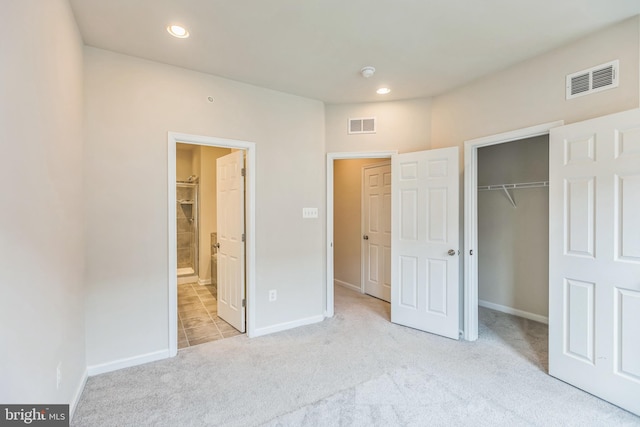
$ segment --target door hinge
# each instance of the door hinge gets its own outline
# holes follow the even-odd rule
[[[242,242],[245,242],[246,240],[246,235],[243,233],[241,237]]]
[[[242,168],[241,171],[241,176],[245,177],[246,175],[246,168]]]
[[[242,307],[245,308],[246,306],[246,299],[243,299],[242,302]]]

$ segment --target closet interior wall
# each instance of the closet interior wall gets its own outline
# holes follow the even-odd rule
[[[543,321],[548,318],[548,250],[549,220],[548,187],[536,186],[532,188],[520,188],[507,190],[513,200],[513,204],[504,190],[478,191],[478,281],[479,305]],[[547,135],[478,148],[478,187],[519,183],[538,183],[548,181],[549,171],[548,165],[549,139]]]

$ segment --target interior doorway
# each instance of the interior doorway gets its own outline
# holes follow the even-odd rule
[[[178,349],[184,348],[238,335],[244,332],[244,313],[237,309],[241,302],[232,300],[230,290],[244,289],[244,249],[241,236],[229,237],[230,229],[236,230],[239,234],[244,233],[244,182],[239,170],[235,177],[241,181],[232,189],[229,184],[234,182],[234,170],[244,169],[244,149],[233,152],[231,148],[179,143],[176,148],[176,190],[178,297]],[[228,269],[238,270],[227,274]],[[239,283],[229,283],[230,279]]]
[[[199,344],[219,333],[219,338],[245,332],[245,320],[247,335],[252,336],[255,323],[252,297],[255,293],[255,167],[255,143],[183,134],[169,133],[168,156],[168,219],[169,247],[168,267],[169,279],[169,343],[171,356],[177,354],[179,341]],[[186,271],[190,266],[183,265],[186,260],[193,263],[188,280],[179,282],[178,273]],[[224,286],[229,276],[235,277],[234,290]],[[189,244],[198,244],[193,248],[184,247],[180,254],[180,239]],[[190,193],[180,189],[178,184],[191,184]],[[234,318],[224,319],[228,314],[218,314],[231,308]],[[230,204],[239,205],[231,210],[221,208]],[[188,256],[198,256],[198,260],[187,260]],[[239,270],[233,273],[226,271],[231,268]],[[186,329],[192,329],[191,339]],[[196,317],[196,313],[202,314],[203,318]],[[221,250],[220,241],[226,246]],[[226,215],[229,210],[234,215]],[[220,283],[220,277],[226,278]]]
[[[362,218],[359,210],[354,215],[353,211],[345,224],[337,223],[337,229],[334,216],[335,203],[336,161],[345,160],[358,161],[356,172],[360,177],[362,165],[389,160],[396,151],[384,151],[382,152],[331,153],[327,155],[327,268],[326,295],[326,304],[325,317],[332,317],[334,313],[334,287],[336,283],[351,289],[364,293],[362,285],[362,263],[360,254],[362,242],[361,225]],[[341,272],[343,279],[336,282],[334,257],[335,253],[334,238],[337,230],[342,230],[343,227],[349,227],[351,236],[341,247],[351,253],[347,256],[351,261],[344,265],[350,269]],[[357,206],[360,206],[362,186],[358,184],[351,192],[350,201],[355,201]],[[345,237],[344,230],[340,232],[340,237]],[[356,269],[352,267],[356,262]],[[353,251],[357,252],[354,257]],[[356,224],[354,230],[354,219]]]
[[[495,171],[489,170],[496,165],[487,164],[482,177],[479,173],[479,150],[495,147],[499,150],[499,145],[519,141],[524,144],[546,139],[548,148],[548,138],[550,129],[561,126],[564,122],[554,122],[465,142],[465,208],[464,221],[465,255],[464,290],[464,339],[473,341],[478,338],[478,305],[544,322],[546,316],[512,306],[520,304],[530,304],[521,302],[526,296],[513,297],[513,288],[506,285],[503,277],[499,279],[503,282],[493,294],[485,288],[482,293],[484,299],[480,299],[479,276],[480,265],[479,254],[480,245],[479,220],[479,209],[482,208],[484,220],[489,224],[497,218],[488,216],[496,213],[490,203],[500,200],[494,196],[502,197],[506,208],[517,209],[517,197],[513,193],[517,188],[522,189],[544,188],[546,179],[526,178],[527,174],[514,168],[505,174],[502,180],[510,180],[515,182],[500,182],[490,183],[486,180],[497,179]],[[484,246],[489,255],[508,250],[497,241]],[[515,224],[526,219],[512,215],[513,211],[503,211],[502,214]],[[546,289],[543,297],[536,295],[537,300],[545,300],[548,308],[548,282],[544,282]],[[545,253],[538,254],[538,258],[548,256],[548,240]],[[514,146],[509,151],[523,153],[526,149],[514,150],[519,147]],[[492,280],[491,273],[485,270],[488,274],[483,279]],[[544,214],[548,220],[548,194],[547,197],[547,210]],[[509,267],[513,272],[514,264],[512,259]],[[491,195],[486,200],[478,201],[486,195]],[[520,245],[519,249],[526,249],[525,243]],[[488,260],[495,265],[497,260]],[[514,236],[512,232],[502,234]],[[512,301],[507,304],[499,302]]]
[[[334,284],[338,285],[390,302],[391,258],[391,174],[389,161],[373,158],[339,159],[334,161],[334,209],[332,213],[334,218]]]

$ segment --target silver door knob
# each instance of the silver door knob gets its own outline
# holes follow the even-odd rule
[[[453,256],[455,255],[455,251],[453,249],[449,249],[451,250],[448,250],[448,254],[449,256]]]
[[[220,243],[217,243],[213,245],[215,248],[219,249],[220,247]]]
[[[369,238],[369,236],[367,235],[363,235],[363,239],[366,240],[370,239]]]

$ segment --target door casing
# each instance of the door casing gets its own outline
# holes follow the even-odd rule
[[[256,311],[254,300],[256,293],[256,246],[255,242],[256,222],[255,194],[256,182],[256,144],[252,142],[172,132],[168,132],[168,179],[167,183],[168,195],[168,327],[169,354],[171,358],[177,354],[177,252],[176,245],[177,241],[176,232],[176,144],[179,143],[246,150],[246,191],[245,196],[246,246],[246,288],[247,336],[251,337],[255,335]]]

